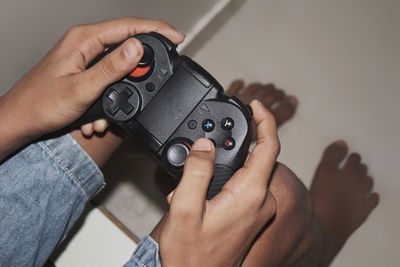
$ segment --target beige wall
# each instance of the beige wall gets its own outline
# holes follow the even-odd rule
[[[89,22],[131,15],[145,17],[161,18],[168,21],[184,32],[188,32],[198,20],[211,9],[218,0],[142,0],[25,0],[0,0],[0,94],[5,91],[24,73],[36,62],[40,59],[69,26],[73,24]]]

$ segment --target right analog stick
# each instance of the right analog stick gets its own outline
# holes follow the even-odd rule
[[[186,144],[180,143],[176,143],[169,147],[168,151],[167,152],[167,159],[168,163],[174,167],[178,168],[183,166],[188,156],[190,151],[188,146]]]

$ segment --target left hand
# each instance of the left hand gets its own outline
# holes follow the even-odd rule
[[[107,86],[119,80],[136,67],[143,53],[143,48],[140,42],[134,38],[126,39],[136,34],[145,32],[156,31],[164,35],[176,43],[181,43],[185,37],[171,26],[164,22],[156,20],[151,20],[129,17],[93,24],[76,26],[72,27],[46,56],[2,97],[0,102],[2,111],[7,109],[7,113],[18,119],[13,121],[13,127],[19,126],[32,135],[38,136],[55,131],[68,125],[80,117],[86,110],[101,94]],[[89,63],[109,46],[126,40],[123,44],[91,68],[86,69]],[[99,123],[100,126],[105,124]]]

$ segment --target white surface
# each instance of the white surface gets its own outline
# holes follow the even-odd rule
[[[179,53],[187,47],[200,32],[217,16],[222,12],[231,1],[232,0],[219,0],[192,28],[187,35],[186,34],[185,40],[177,49]]]
[[[69,27],[75,24],[95,22],[101,20],[116,18],[124,16],[133,16],[159,18],[166,20],[185,33],[189,33],[196,23],[206,15],[220,0],[170,0],[166,1],[160,0],[70,0],[66,1],[58,0],[36,0],[32,1],[20,0],[1,0],[0,5],[0,34],[1,38],[0,61],[0,95],[8,89],[48,51]]]
[[[131,258],[132,254],[136,247],[136,244],[127,236],[111,221],[100,211],[97,209],[93,209],[87,216],[82,226],[77,234],[73,238],[66,248],[54,263],[58,267],[99,267],[122,266]]]
[[[241,77],[249,81],[273,82],[300,99],[300,107],[295,118],[281,129],[282,152],[279,159],[289,165],[308,185],[325,145],[337,139],[344,139],[349,143],[351,150],[360,152],[375,178],[376,189],[381,195],[381,203],[368,220],[351,238],[333,265],[338,266],[399,266],[398,260],[400,214],[398,207],[400,200],[400,181],[397,169],[400,163],[400,89],[400,2],[395,0],[332,0],[328,1],[312,0],[295,1],[291,0],[248,0],[241,10],[220,29],[198,53],[194,58],[226,86],[235,78]]]

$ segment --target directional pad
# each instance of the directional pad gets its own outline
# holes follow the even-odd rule
[[[112,102],[113,103],[109,106],[109,110],[112,115],[114,115],[120,110],[122,110],[125,114],[129,114],[133,111],[134,107],[133,105],[129,103],[129,98],[132,94],[132,92],[127,88],[125,88],[120,94],[116,91],[114,90],[110,93],[108,97]]]
[[[109,87],[106,91],[103,98],[102,103],[103,109],[107,118],[113,121],[120,122],[125,122],[130,120],[136,115],[139,110],[141,102],[141,99],[136,89],[133,85],[127,83],[121,82]]]

